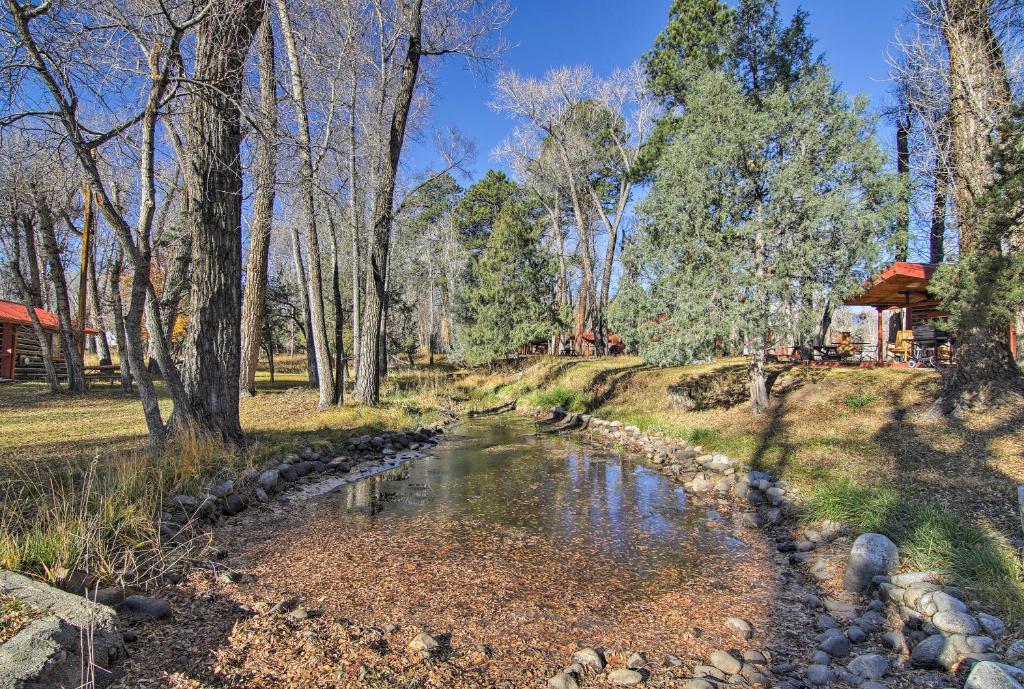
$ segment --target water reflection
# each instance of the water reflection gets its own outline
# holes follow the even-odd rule
[[[459,435],[441,444],[430,457],[339,489],[330,499],[338,519],[358,517],[385,529],[401,528],[401,520],[426,514],[484,524],[498,532],[504,529],[521,530],[568,548],[582,543],[594,547],[614,561],[627,562],[637,570],[652,572],[670,564],[682,568],[699,560],[697,553],[743,550],[745,544],[709,526],[709,511],[690,507],[683,488],[642,466],[622,461],[617,455],[583,448],[567,440],[536,435],[532,425],[516,418],[473,422],[459,428]]]

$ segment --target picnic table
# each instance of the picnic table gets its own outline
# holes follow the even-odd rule
[[[836,343],[821,345],[814,345],[812,349],[820,355],[822,360],[829,361],[839,361],[856,356],[859,360],[863,360],[864,354],[870,351],[871,343],[851,341],[850,342]],[[850,354],[842,355],[839,351],[844,349],[850,350]]]
[[[83,367],[83,376],[87,381],[98,380],[107,380],[112,385],[120,381],[120,366],[111,364],[102,364],[100,365],[88,365]]]

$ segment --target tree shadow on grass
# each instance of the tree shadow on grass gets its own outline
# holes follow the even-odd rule
[[[615,396],[621,387],[629,382],[639,373],[653,369],[651,365],[637,364],[601,370],[595,375],[585,389],[589,396],[586,406],[588,411],[592,412],[600,408]]]

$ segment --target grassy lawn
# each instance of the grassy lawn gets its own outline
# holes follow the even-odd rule
[[[318,412],[316,393],[305,386],[306,374],[284,370],[272,385],[266,372],[259,375],[257,396],[241,401],[242,426],[254,442],[246,450],[229,449],[207,438],[192,436],[177,439],[158,455],[148,453],[146,429],[138,399],[122,395],[117,387],[98,385],[82,396],[49,395],[41,383],[7,383],[0,387],[0,567],[21,571],[55,582],[74,580],[83,573],[95,581],[146,584],[188,553],[170,553],[161,546],[155,516],[168,495],[197,492],[203,484],[217,477],[232,477],[247,466],[261,467],[270,454],[307,445],[319,446],[350,434],[385,429],[402,430],[435,422],[439,418],[435,410],[412,408],[407,400],[388,401],[376,408],[348,405]],[[172,410],[166,393],[160,395],[165,420]]]
[[[630,357],[602,359],[538,359],[521,371],[468,372],[453,383],[452,399],[480,408],[512,397],[542,408],[558,405],[688,440],[711,451],[723,452],[792,481],[807,499],[808,517],[841,519],[862,531],[882,531],[899,542],[907,567],[951,570],[959,584],[1017,622],[1024,622],[1024,585],[1018,554],[1009,541],[1021,538],[1015,486],[1024,483],[1024,409],[1021,405],[959,419],[924,421],[918,415],[935,397],[941,383],[935,372],[903,369],[842,369],[775,366],[771,368],[773,405],[768,413],[756,417],[748,411],[745,360],[735,359],[685,367],[651,368]],[[674,408],[668,395],[669,386],[686,386],[699,405],[689,412]]]

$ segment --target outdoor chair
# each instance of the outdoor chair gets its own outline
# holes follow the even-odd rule
[[[836,350],[837,354],[840,359],[846,359],[859,354],[859,349],[853,343],[851,333],[846,331],[836,332],[836,339],[833,344],[836,345]]]
[[[901,362],[905,362],[909,360],[912,350],[913,334],[913,330],[899,330],[896,334],[896,338],[895,342],[888,345],[887,351],[890,356]]]

